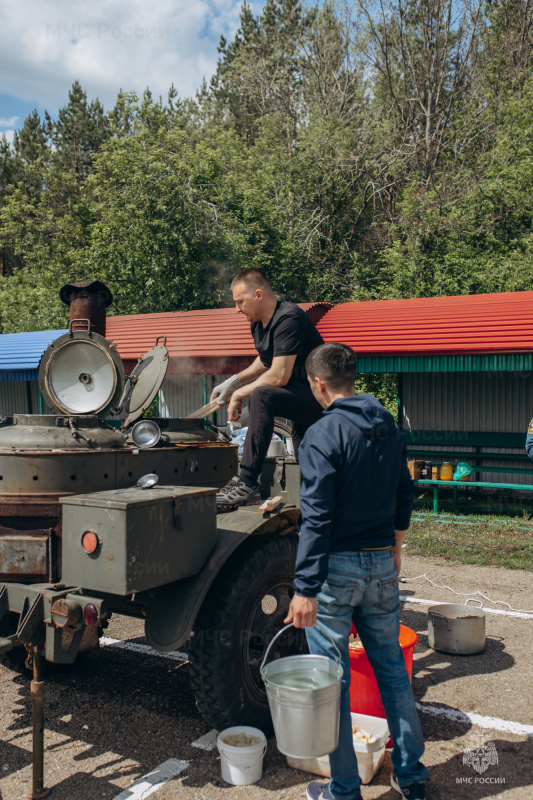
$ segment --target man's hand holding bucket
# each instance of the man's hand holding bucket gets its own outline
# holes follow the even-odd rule
[[[306,597],[298,595],[294,595],[291,601],[287,617],[284,621],[284,625],[293,622],[295,628],[316,627],[317,618],[317,599],[312,597]]]

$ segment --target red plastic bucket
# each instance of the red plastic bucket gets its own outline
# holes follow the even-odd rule
[[[361,648],[349,646],[351,683],[350,688],[350,708],[352,712],[364,714],[381,718],[385,718],[385,712],[381,700],[375,676],[365,651]],[[402,649],[409,678],[411,681],[412,675],[414,649],[418,639],[416,632],[406,626],[400,625],[399,642]],[[355,633],[355,629],[352,625],[352,633]]]

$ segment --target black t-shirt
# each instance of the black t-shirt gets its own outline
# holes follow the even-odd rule
[[[251,330],[255,345],[263,365],[269,370],[274,357],[295,355],[297,356],[290,380],[299,380],[306,381],[305,362],[310,352],[324,342],[320,334],[306,313],[299,306],[287,301],[278,301],[273,315],[264,329],[261,321],[251,323]]]

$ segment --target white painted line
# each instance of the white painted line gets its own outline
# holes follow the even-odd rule
[[[169,759],[151,772],[141,778],[130,787],[119,794],[114,800],[143,800],[158,790],[167,782],[173,779],[186,769],[190,763],[176,759]]]
[[[501,615],[524,619],[533,619],[533,614],[529,614],[518,612],[505,611],[498,609],[494,609],[483,607],[483,611],[488,614]],[[426,605],[441,605],[446,604],[441,601],[430,600],[415,598],[410,596],[400,595],[400,600],[412,603]],[[474,610],[480,606],[472,605],[470,607]]]
[[[191,746],[204,750],[208,751],[212,751],[216,748],[216,744],[219,731],[215,729],[213,729],[201,737],[197,740],[193,742]]]
[[[522,735],[533,736],[533,725],[527,725],[515,722],[492,717],[483,716],[473,713],[462,712],[458,710],[438,707],[424,704],[417,702],[416,704],[419,711],[426,713],[432,716],[441,717],[443,716],[455,722],[470,723],[482,728],[487,728]]]
[[[188,658],[187,654],[178,651],[166,653],[161,653],[155,650],[148,645],[125,641],[107,637],[100,637],[100,644],[106,646],[113,647],[147,655],[155,656],[180,662],[181,663],[188,663]]]

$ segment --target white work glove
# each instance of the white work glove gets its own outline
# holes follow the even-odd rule
[[[221,406],[225,405],[230,396],[234,391],[242,386],[242,382],[237,375],[233,375],[225,381],[214,388],[211,394],[210,401],[214,401],[216,399]]]

